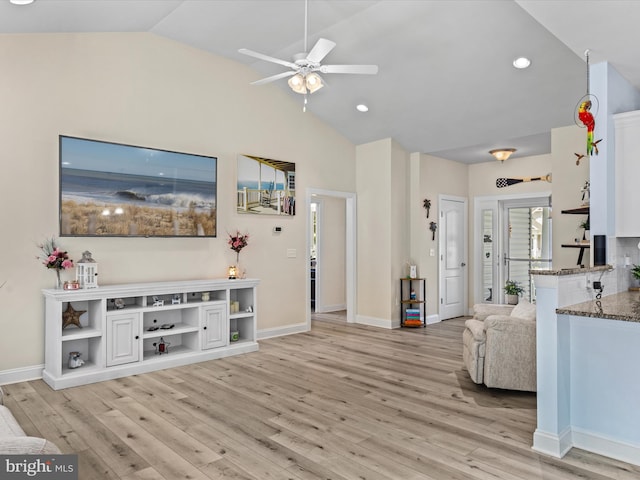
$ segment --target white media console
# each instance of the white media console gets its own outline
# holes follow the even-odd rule
[[[203,280],[145,283],[101,286],[93,289],[71,290],[45,289],[45,368],[43,374],[44,381],[54,389],[59,389],[208,360],[259,350],[256,335],[257,310],[256,305],[256,291],[259,281],[255,279],[213,279]],[[86,311],[79,316],[81,328],[73,324],[62,329],[63,315],[70,305],[74,311]],[[79,352],[84,364],[76,368],[69,368],[70,352]],[[234,341],[229,340],[232,331]]]

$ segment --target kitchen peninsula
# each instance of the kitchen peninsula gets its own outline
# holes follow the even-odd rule
[[[637,407],[640,392],[640,292],[620,292],[598,298],[597,291],[592,288],[594,281],[599,281],[605,286],[616,285],[615,274],[611,266],[553,271],[533,271],[537,302],[537,353],[538,421],[533,444],[534,450],[560,458],[574,447],[640,465],[640,411]]]

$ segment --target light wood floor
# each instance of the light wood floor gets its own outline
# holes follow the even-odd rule
[[[28,434],[47,437],[67,453],[78,452],[81,480],[111,479],[137,480],[162,479],[360,479],[437,479],[639,479],[640,468],[574,449],[562,460],[538,455],[530,449],[536,414],[534,394],[491,390],[471,383],[462,367],[461,350],[462,319],[454,319],[422,329],[386,330],[345,324],[328,315],[318,315],[311,332],[261,341],[259,352],[54,392],[40,380],[5,386],[6,402]]]

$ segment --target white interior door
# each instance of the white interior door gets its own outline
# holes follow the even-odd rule
[[[440,267],[439,271],[440,283],[440,295],[439,316],[441,320],[462,316],[466,314],[467,308],[467,201],[463,198],[441,196],[439,200],[440,208],[439,242],[440,254]]]

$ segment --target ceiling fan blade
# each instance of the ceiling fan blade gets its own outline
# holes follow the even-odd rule
[[[298,66],[291,62],[279,59],[269,56],[250,50],[242,48],[237,51],[242,54],[243,54],[266,61],[278,64],[292,68],[297,69]]]
[[[306,58],[309,62],[314,63],[320,63],[329,52],[336,46],[335,42],[322,38],[320,38],[316,43],[309,53]]]
[[[318,69],[323,73],[331,73],[354,74],[367,74],[372,75],[378,73],[378,65],[323,65]]]
[[[294,71],[288,71],[258,80],[250,83],[252,85],[262,85],[279,79],[295,75],[297,73]]]

